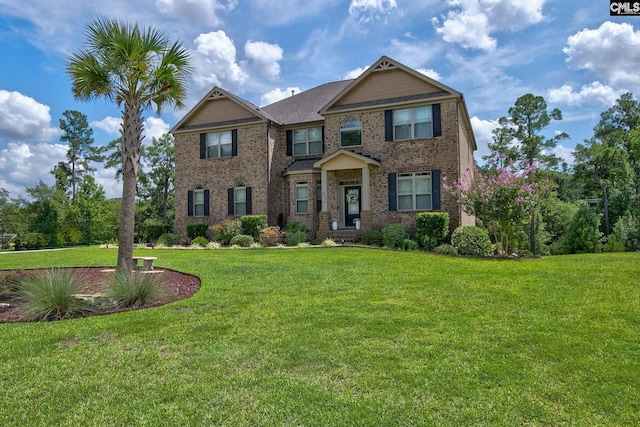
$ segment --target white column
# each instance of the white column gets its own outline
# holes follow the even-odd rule
[[[371,192],[370,175],[370,171],[368,166],[362,167],[362,183],[361,210],[371,210],[370,196]]]
[[[322,169],[321,172],[321,182],[322,202],[322,206],[321,211],[326,212],[328,211],[328,202],[327,198],[328,192],[328,174],[326,170]]]

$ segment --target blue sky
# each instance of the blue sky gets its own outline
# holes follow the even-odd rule
[[[548,127],[548,136],[564,130],[572,137],[557,148],[557,154],[570,161],[572,147],[590,136],[601,114],[624,92],[640,93],[640,16],[609,17],[609,2],[598,0],[575,2],[548,0],[455,0],[444,1],[414,0],[111,0],[104,2],[79,2],[75,0],[56,0],[54,8],[49,0],[0,0],[0,187],[7,189],[12,197],[25,196],[25,187],[35,185],[40,179],[52,185],[51,169],[65,157],[67,147],[60,143],[59,121],[65,110],[78,110],[88,116],[97,145],[104,145],[118,137],[120,113],[116,106],[105,101],[80,102],[73,99],[65,70],[67,57],[82,46],[86,24],[98,15],[155,27],[190,50],[194,68],[187,103],[189,108],[216,85],[260,106],[320,84],[355,77],[383,54],[423,72],[464,94],[478,143],[477,160],[485,153],[498,117],[505,116],[517,98],[527,93],[544,96],[550,107],[561,109],[565,119]],[[165,133],[187,112],[167,111],[160,117],[146,113],[145,130],[148,141]],[[120,184],[114,180],[114,172],[100,167],[95,176],[110,198],[120,196]]]

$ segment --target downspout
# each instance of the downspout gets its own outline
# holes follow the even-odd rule
[[[271,225],[270,217],[271,209],[271,196],[270,192],[271,182],[271,172],[270,149],[270,140],[271,122],[267,120],[266,143],[266,156],[267,190],[267,224]]]

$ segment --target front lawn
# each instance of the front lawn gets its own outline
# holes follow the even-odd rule
[[[316,248],[273,250],[153,250],[157,265],[199,275],[203,287],[194,297],[162,307],[113,315],[46,323],[0,324],[0,422],[1,426],[242,425],[266,426],[397,425],[479,426],[486,425],[562,425],[601,426],[640,425],[640,253],[565,256],[520,260],[473,259],[357,248]],[[50,252],[0,254],[0,269],[75,266],[114,266],[117,250],[90,248]]]

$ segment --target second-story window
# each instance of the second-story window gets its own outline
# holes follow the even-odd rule
[[[341,147],[356,146],[362,145],[362,126],[360,120],[353,118],[349,118],[342,123],[340,131],[341,132],[340,139],[340,143]]]
[[[225,131],[223,132],[218,132],[208,133],[206,141],[207,151],[207,158],[211,158],[232,157],[232,131]]]
[[[293,131],[293,155],[322,154],[322,127],[313,127],[315,128],[303,129],[298,129]]]
[[[433,129],[432,110],[431,106],[424,106],[415,108],[395,110],[393,112],[394,140],[402,140],[420,138],[429,138],[433,137]]]

